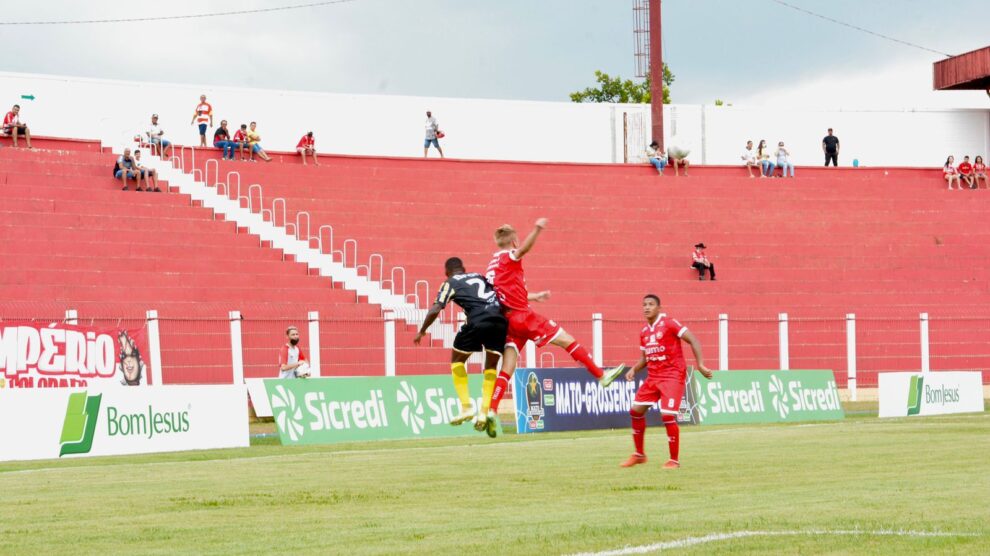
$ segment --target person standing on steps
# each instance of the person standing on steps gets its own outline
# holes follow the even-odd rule
[[[833,133],[833,129],[828,127],[827,134],[823,139],[822,146],[825,157],[825,166],[827,167],[831,161],[833,166],[838,167],[837,159],[840,149],[840,143],[838,138]]]
[[[200,147],[207,147],[206,136],[207,129],[213,127],[213,113],[212,106],[206,102],[206,95],[200,95],[200,101],[195,110],[191,125],[196,124],[198,125],[200,140]]]
[[[438,139],[443,137],[443,134],[440,130],[436,118],[432,116],[431,111],[427,111],[426,114],[427,118],[425,126],[424,158],[428,157],[429,146],[433,145],[438,151],[441,158],[445,158],[439,143]]]

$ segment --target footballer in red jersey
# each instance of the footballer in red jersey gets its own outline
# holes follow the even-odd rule
[[[595,364],[589,352],[554,321],[532,311],[529,301],[544,301],[550,297],[549,291],[530,294],[527,289],[521,260],[534,246],[537,238],[548,222],[546,218],[541,218],[536,221],[534,228],[520,244],[515,229],[506,223],[495,231],[495,240],[500,250],[494,256],[487,269],[486,278],[494,287],[508,323],[506,346],[501,368],[492,396],[492,400],[487,418],[494,419],[500,402],[516,367],[520,351],[527,341],[532,341],[540,348],[549,343],[565,349],[572,358],[586,367],[591,374],[597,378],[603,387],[607,387],[624,371],[624,364],[605,371]],[[477,426],[485,424],[483,420],[478,420]]]
[[[653,294],[647,294],[643,300],[643,313],[647,321],[640,333],[640,346],[642,353],[640,361],[626,373],[626,380],[634,380],[636,373],[644,368],[648,369],[648,376],[638,390],[630,412],[631,416],[635,451],[621,466],[628,467],[647,462],[643,444],[646,426],[645,414],[654,404],[658,404],[668,437],[670,458],[663,468],[679,468],[679,429],[677,418],[687,378],[687,369],[682,349],[682,340],[691,346],[699,371],[707,378],[711,378],[712,372],[705,366],[700,343],[687,328],[675,319],[661,312],[660,298]]]

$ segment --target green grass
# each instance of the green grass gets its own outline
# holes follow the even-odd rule
[[[990,413],[888,421],[862,416],[839,423],[682,429],[682,470],[662,471],[666,450],[662,428],[647,430],[650,464],[626,470],[616,466],[632,449],[626,430],[501,437],[495,441],[456,439],[370,443],[312,447],[254,446],[245,449],[39,462],[0,463],[0,554],[102,553],[327,554],[563,554],[614,549],[735,531],[820,532],[816,534],[747,537],[694,545],[677,553],[899,553],[990,553]],[[821,534],[839,531],[911,530],[966,534],[958,536],[927,537]]]

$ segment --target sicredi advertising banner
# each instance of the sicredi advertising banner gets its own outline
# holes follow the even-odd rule
[[[21,460],[148,453],[249,446],[245,386],[224,385],[220,386],[163,386],[133,389],[115,387],[78,389],[0,389],[0,460]]]
[[[428,438],[479,435],[470,422],[451,427],[450,420],[460,414],[460,403],[454,390],[450,375],[421,376],[293,379],[265,379],[265,385],[282,444],[314,444],[389,439]],[[474,410],[481,406],[482,376],[475,374],[468,377]]]
[[[63,387],[75,388],[108,383],[130,385],[147,385],[151,373],[146,329],[103,328],[71,325],[58,322],[48,324],[33,322],[13,322],[0,323],[0,388],[40,388]]]
[[[894,417],[935,415],[984,411],[982,372],[956,372],[909,373],[879,373],[879,417]]]
[[[712,379],[707,381],[698,371],[693,376],[694,408],[699,424],[725,424],[836,420],[844,419],[844,413],[832,371],[822,370],[791,370],[787,371],[716,371]]]
[[[647,376],[645,371],[639,373],[634,381],[628,381],[622,376],[606,389],[583,368],[520,368],[515,371],[513,382],[517,432],[524,433],[619,428],[628,428],[630,424],[630,409],[637,390]],[[691,423],[690,405],[688,398],[689,389],[685,388],[678,419],[682,423]],[[647,414],[647,423],[659,426],[661,417],[655,405]]]

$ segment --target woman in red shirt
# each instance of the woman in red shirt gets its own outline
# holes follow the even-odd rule
[[[973,174],[973,167],[969,160],[969,155],[964,156],[964,160],[958,167],[959,174],[962,181],[968,185],[970,189],[975,189]]]
[[[975,187],[978,188],[980,180],[983,180],[984,186],[985,188],[989,188],[987,175],[986,171],[987,169],[982,156],[976,156],[975,161],[973,166]]]
[[[948,183],[948,189],[953,190],[953,181],[958,185],[960,191],[962,189],[958,174],[955,166],[954,165],[954,157],[950,155],[947,159],[943,169],[944,174],[944,178]]]

